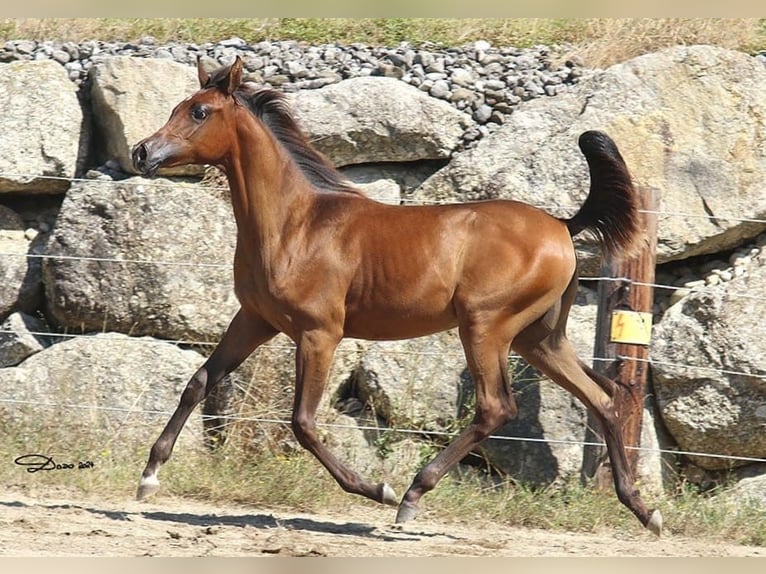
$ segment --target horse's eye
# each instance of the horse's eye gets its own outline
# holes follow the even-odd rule
[[[191,109],[191,114],[194,120],[199,121],[206,119],[208,112],[206,108],[201,106],[196,106]]]

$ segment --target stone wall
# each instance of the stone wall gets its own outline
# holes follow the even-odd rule
[[[361,51],[303,48],[299,59],[287,45],[276,67],[278,46],[245,46],[231,42],[196,49],[147,45],[91,52],[78,69],[57,51],[21,52],[0,66],[0,99],[9,103],[0,121],[0,266],[6,279],[0,289],[0,376],[14,383],[0,386],[0,411],[11,418],[18,407],[12,400],[58,396],[76,370],[52,370],[79,354],[101,375],[90,383],[104,398],[143,393],[157,376],[174,378],[151,403],[170,411],[178,400],[178,382],[188,379],[202,359],[178,352],[178,344],[209,352],[237,308],[230,271],[236,232],[224,184],[209,170],[166,171],[160,179],[146,180],[133,174],[127,155],[132,143],[161,126],[176,103],[195,89],[195,55],[225,64],[235,52],[246,56],[252,80],[281,86],[312,141],[366,192],[387,202],[438,202],[507,197],[539,205],[560,216],[576,210],[588,190],[587,168],[575,142],[585,129],[604,129],[616,140],[637,182],[662,191],[657,279],[667,287],[658,288],[652,349],[654,393],[647,412],[648,442],[666,448],[733,456],[740,458],[682,457],[673,462],[715,472],[766,457],[762,428],[766,421],[766,333],[763,328],[766,211],[765,170],[766,66],[753,56],[706,46],[671,48],[602,70],[584,70],[571,63],[556,69],[544,49],[528,52],[496,49],[483,44],[435,54],[408,48],[368,52],[367,65],[351,66]],[[392,463],[379,455],[399,456],[414,471],[413,438],[397,440],[397,448],[380,449],[380,435],[364,430],[371,424],[451,432],[464,417],[472,388],[454,332],[402,343],[355,343],[339,355],[321,415],[326,422],[341,420],[351,428],[326,437],[366,468],[389,471]],[[523,414],[497,434],[578,442],[585,437],[585,412],[571,397],[521,364],[514,387]],[[497,439],[480,452],[493,467],[519,480],[546,484],[578,475],[582,447],[552,443],[541,447]],[[594,291],[582,286],[569,330],[586,363],[593,358]],[[291,386],[290,341],[258,353],[278,365],[265,385]],[[585,237],[577,242],[583,275],[594,275],[600,255]],[[643,471],[643,483],[658,486],[675,470],[655,458]],[[128,366],[114,359],[115,350],[135,358]],[[122,340],[152,341],[145,349]],[[361,443],[370,446],[364,457],[356,451]],[[116,336],[113,350],[101,338]],[[60,333],[83,335],[71,341]]]

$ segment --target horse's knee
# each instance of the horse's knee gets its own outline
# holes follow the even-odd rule
[[[297,413],[292,417],[291,424],[294,435],[301,446],[305,448],[310,448],[315,436],[315,430],[316,426],[314,418],[304,414]]]
[[[188,383],[181,396],[180,403],[184,406],[191,407],[195,406],[204,399],[207,385],[207,372],[204,368],[200,368],[192,377]]]

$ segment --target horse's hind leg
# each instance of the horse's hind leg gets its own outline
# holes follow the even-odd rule
[[[507,357],[513,328],[491,330],[485,325],[462,325],[459,330],[469,368],[475,384],[476,410],[471,423],[443,450],[430,462],[418,472],[400,504],[396,518],[397,523],[408,521],[416,516],[420,498],[434,487],[447,472],[493,432],[517,414],[517,408],[511,392],[507,368]]]
[[[561,324],[541,339],[539,335],[541,326],[539,323],[520,333],[512,346],[533,366],[580,399],[600,423],[611,463],[616,492],[619,500],[634,513],[645,527],[659,536],[662,528],[662,517],[658,510],[649,511],[638,493],[625,449],[621,427],[612,397],[615,384],[605,377],[597,376],[578,359],[570,343],[566,338]]]
[[[392,488],[386,482],[375,485],[364,480],[356,473],[340,462],[318,438],[316,432],[315,414],[319,405],[330,370],[336,348],[340,338],[324,332],[315,331],[303,334],[296,349],[296,383],[292,422],[293,431],[299,443],[316,457],[329,472],[344,491],[361,495],[384,504],[395,505],[399,502]]]
[[[241,364],[257,347],[275,336],[277,331],[258,316],[249,315],[240,310],[235,316],[221,340],[211,355],[203,365],[191,378],[181,396],[179,404],[165,427],[151,449],[148,461],[142,474],[137,493],[137,499],[142,499],[156,492],[159,487],[158,470],[169,458],[176,441],[186,421],[193,410],[212,390],[224,376]]]

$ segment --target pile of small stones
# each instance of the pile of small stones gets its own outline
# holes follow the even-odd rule
[[[656,283],[668,287],[675,287],[675,289],[662,288],[655,291],[655,313],[662,313],[670,306],[676,303],[693,291],[700,290],[718,285],[746,275],[752,267],[766,265],[766,233],[762,233],[751,242],[733,251],[726,259],[716,256],[698,264],[686,264],[667,266],[657,272]]]
[[[296,41],[264,41],[252,44],[238,37],[203,44],[183,43],[158,44],[153,37],[148,36],[135,43],[90,41],[67,42],[20,40],[7,42],[0,49],[0,61],[52,59],[65,67],[71,80],[79,86],[87,84],[89,69],[102,59],[117,55],[170,59],[186,65],[195,65],[199,56],[207,68],[229,64],[237,54],[243,58],[250,80],[287,91],[313,89],[354,77],[377,75],[397,78],[468,113],[475,122],[463,136],[463,147],[470,147],[497,128],[519,103],[535,98],[554,96],[594,71],[583,66],[577,58],[565,58],[566,47],[538,45],[530,48],[496,47],[485,41],[478,41],[458,47],[440,48],[429,45],[414,46],[405,42],[395,47],[376,47],[363,44],[331,44],[313,45]],[[755,56],[766,65],[766,51]]]
[[[170,59],[186,65],[195,65],[199,56],[208,69],[228,64],[239,54],[242,58],[250,80],[287,91],[319,88],[348,78],[377,75],[396,78],[449,103],[471,116],[475,123],[464,134],[464,145],[468,147],[497,128],[519,103],[535,98],[554,96],[590,72],[576,59],[565,59],[563,47],[536,46],[524,49],[509,47],[495,48],[485,41],[478,41],[459,47],[443,49],[427,45],[416,47],[406,42],[394,47],[375,47],[362,44],[341,45],[335,44],[311,45],[297,41],[261,42],[251,44],[240,38],[231,38],[215,43],[193,44],[158,44],[152,36],[135,43],[84,41],[80,43],[24,40],[7,42],[0,50],[0,61],[52,59],[65,67],[71,80],[79,86],[87,84],[89,68],[103,59],[117,55]]]

